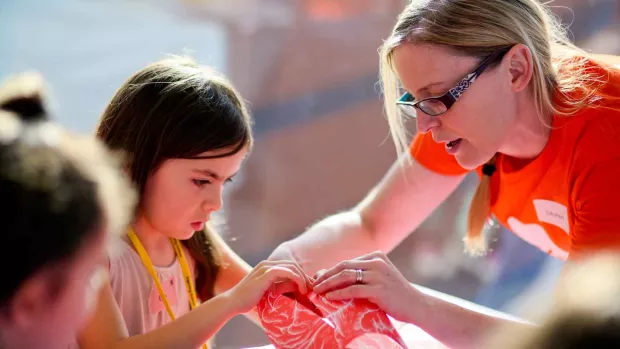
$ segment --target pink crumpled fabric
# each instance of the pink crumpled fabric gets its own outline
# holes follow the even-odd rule
[[[320,295],[312,293],[306,294],[307,300],[303,302],[276,292],[268,291],[259,303],[257,308],[260,319],[268,337],[276,349],[408,349],[387,315],[374,304],[365,300],[331,301]],[[308,301],[321,313],[322,318],[307,306]]]

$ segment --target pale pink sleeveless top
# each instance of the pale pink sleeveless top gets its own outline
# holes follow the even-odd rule
[[[151,277],[148,271],[144,266],[137,252],[131,247],[129,242],[122,240],[115,244],[112,252],[110,254],[110,261],[109,278],[114,297],[120,309],[130,336],[142,334],[164,325],[172,321],[168,314]],[[189,300],[179,262],[177,258],[171,265],[166,267],[154,267],[176,318],[178,318],[190,310]],[[184,247],[185,255],[189,262],[192,274],[195,275],[195,262]],[[67,345],[67,349],[80,349],[76,340]]]
[[[160,297],[158,290],[136,251],[131,247],[129,242],[124,241],[118,244],[119,248],[110,258],[110,266],[109,275],[111,287],[116,301],[120,308],[130,336],[139,335],[157,328],[172,321]],[[189,299],[179,261],[177,259],[168,267],[154,267],[176,318],[190,311]],[[195,276],[195,266],[189,252],[184,250],[186,257],[190,263],[191,272]]]

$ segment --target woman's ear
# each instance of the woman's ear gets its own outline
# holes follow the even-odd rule
[[[508,65],[508,69],[510,74],[512,90],[514,92],[520,92],[527,88],[532,78],[534,69],[533,64],[533,59],[531,51],[528,47],[522,44],[515,44],[506,55],[505,59]]]

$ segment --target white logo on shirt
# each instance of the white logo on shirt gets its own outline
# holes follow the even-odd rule
[[[559,259],[567,260],[568,252],[555,245],[555,244],[550,238],[544,228],[540,225],[535,223],[529,224],[525,224],[514,217],[508,217],[507,223],[511,231],[532,245],[537,247],[544,252],[549,254]]]

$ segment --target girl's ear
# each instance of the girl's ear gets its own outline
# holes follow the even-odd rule
[[[49,305],[54,304],[63,291],[66,280],[57,268],[43,268],[30,276],[20,287],[11,301],[8,315],[12,318],[12,322],[17,324],[25,328],[32,327],[33,323],[37,323],[37,318],[49,311]]]

